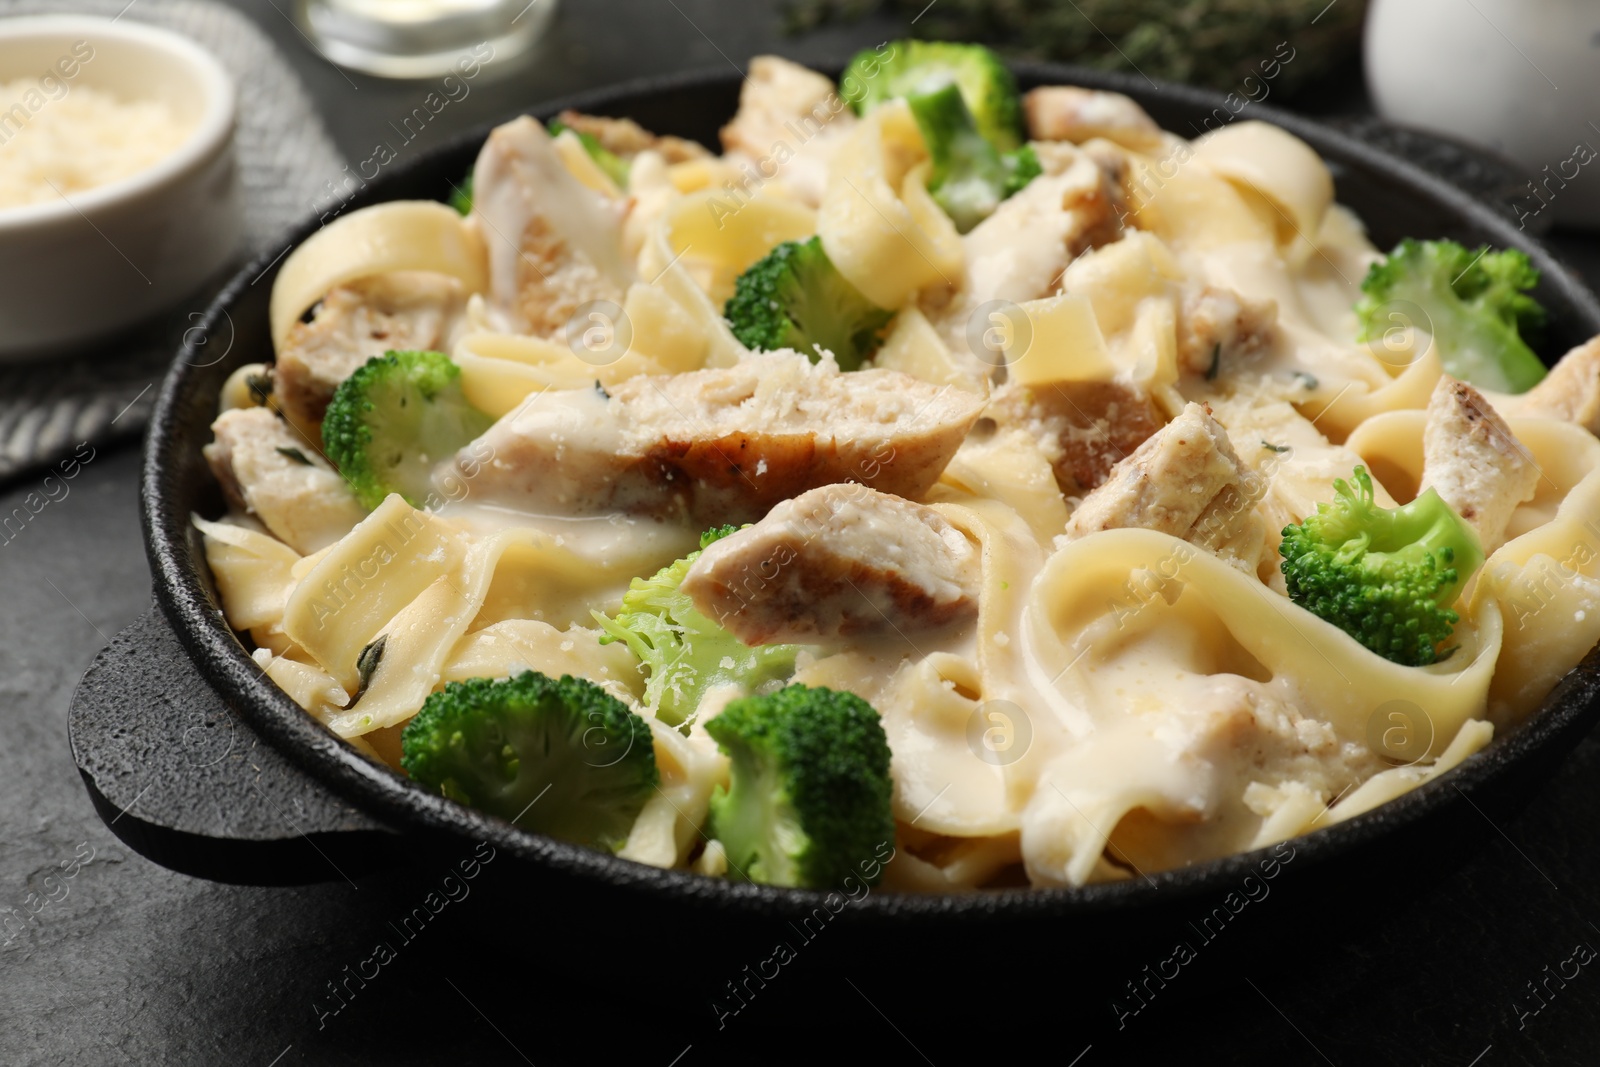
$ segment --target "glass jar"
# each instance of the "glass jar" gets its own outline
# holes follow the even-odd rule
[[[342,66],[386,78],[421,78],[441,76],[451,71],[462,56],[470,54],[482,62],[484,44],[497,63],[528,49],[541,37],[555,11],[557,0],[297,0],[296,15],[301,28],[326,58]]]

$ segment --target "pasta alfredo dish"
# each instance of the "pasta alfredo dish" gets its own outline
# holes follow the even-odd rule
[[[1526,342],[1538,327],[1537,274],[1523,254],[1414,239],[1380,255],[1310,147],[1275,126],[1243,120],[1190,141],[1163,131],[1129,98],[1064,85],[1020,93],[1001,63],[979,47],[901,41],[858,56],[839,83],[775,57],[755,58],[719,154],[620,119],[566,113],[547,127],[524,117],[494,129],[450,203],[387,202],[336,219],[285,259],[270,299],[274,364],[243,367],[227,381],[207,456],[230,506],[219,520],[195,519],[226,617],[270,679],[339,737],[432,790],[530,829],[642,862],[739,880],[822,888],[858,882],[929,891],[1120,880],[1271,844],[1366,811],[1457,765],[1532,709],[1600,638],[1600,342],[1578,347],[1547,373]]]

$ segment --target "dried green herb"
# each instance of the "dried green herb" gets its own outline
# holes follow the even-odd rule
[[[357,667],[359,679],[358,688],[346,710],[355,706],[365,693],[381,661],[386,646],[387,634],[380,636],[363,648],[357,659]]]
[[[246,385],[252,399],[256,406],[267,406],[273,391],[273,382],[269,372],[265,374],[251,374],[246,376]]]
[[[275,450],[281,455],[301,465],[308,466],[313,466],[312,461],[302,452],[297,448],[286,446],[279,446]]]
[[[911,20],[907,31],[916,37],[984,43],[1016,58],[1071,62],[1098,68],[1142,73],[1152,79],[1190,83],[1257,95],[1243,80],[1251,76],[1259,86],[1267,63],[1278,63],[1270,92],[1289,95],[1357,56],[1366,0],[1218,0],[938,0],[930,6],[926,0],[792,0],[785,12],[790,32],[802,32],[830,22],[881,12]]]

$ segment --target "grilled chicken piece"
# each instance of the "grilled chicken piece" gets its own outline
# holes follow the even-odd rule
[[[639,376],[613,386],[608,395],[595,388],[544,392],[504,418],[481,439],[495,457],[471,479],[476,491],[513,505],[553,514],[591,514],[609,511],[684,517],[702,525],[755,521],[780,502],[817,486],[852,480],[903,496],[920,496],[934,483],[979,414],[984,398],[958,388],[936,386],[890,370],[869,370],[842,374],[830,360],[814,365],[801,354],[782,352],[749,356],[736,366],[664,376]],[[478,467],[469,446],[460,462]]]
[[[1478,532],[1486,556],[1502,544],[1511,515],[1519,504],[1534,497],[1539,475],[1536,465],[1502,418],[1477,390],[1468,384],[1446,376],[1440,380],[1431,397],[1423,436],[1424,468],[1420,490],[1432,488]]]
[[[1095,247],[1121,238],[1124,234],[1126,221],[1131,209],[1130,204],[1133,182],[1133,152],[1106,139],[1094,139],[1079,147],[1100,168],[1104,176],[1105,188],[1111,200],[1110,206],[1112,210],[1088,247]],[[1065,143],[1053,146],[1058,149],[1068,147]],[[1036,154],[1039,147],[1044,142],[1036,142]]]
[[[231,505],[258,518],[273,535],[304,556],[320,550],[341,538],[367,515],[347,485],[306,440],[266,407],[232,409],[219,416],[212,425],[214,441],[203,448],[204,455]]]
[[[277,356],[273,376],[273,398],[284,415],[315,447],[320,445],[320,426],[327,405],[341,382],[370,359],[391,350],[447,350],[464,316],[465,296],[460,281],[440,274],[406,271],[377,275],[331,290],[315,308],[313,320],[294,324]]]
[[[699,609],[749,646],[776,641],[802,643],[926,629],[976,617],[980,577],[979,553],[969,540],[935,509],[855,483],[821,486],[777,505],[758,523],[709,545],[687,572],[681,586]]]
[[[578,306],[593,300],[607,300],[620,305],[628,285],[635,281],[633,268],[622,253],[623,204],[606,199],[583,185],[563,164],[545,127],[525,116],[496,128],[489,136],[475,163],[473,216],[482,227],[489,263],[489,306],[501,329],[544,337],[562,337]]]
[[[1160,147],[1164,138],[1160,128],[1137,103],[1122,94],[1067,86],[1037,87],[1023,96],[1023,107],[1030,139],[1044,141],[1067,141],[1080,143],[1096,138],[1103,138],[1139,151],[1150,151]]]
[[[1252,300],[1230,289],[1209,286],[1188,289],[1179,303],[1177,321],[1177,362],[1180,370],[1209,378],[1215,377],[1222,365],[1237,367],[1238,361],[1272,351],[1282,340],[1275,301]]]
[[[1120,188],[1106,170],[1089,155],[1066,145],[1039,145],[1038,153],[1044,173],[1007,200],[963,238],[968,271],[962,288],[974,303],[1001,298],[1018,302],[1044,297],[1054,291],[1067,264],[1085,251],[1116,239],[1122,230],[1119,219]]]
[[[1068,521],[1066,536],[1076,539],[1099,531],[1123,528],[1144,528],[1173,535],[1212,551],[1235,540],[1252,523],[1254,502],[1247,488],[1254,479],[1233,448],[1224,428],[1202,404],[1189,403],[1182,413],[1113,468],[1105,482],[1086,497]]]
[[[644,151],[656,151],[668,164],[712,157],[711,153],[699,143],[674,136],[653,134],[631,119],[591,116],[568,109],[557,115],[557,121],[579,133],[591,135],[607,150],[627,160]]]
[[[1113,382],[1060,382],[1030,387],[1009,385],[996,392],[986,413],[1002,426],[1017,426],[1039,442],[1041,451],[1051,463],[1057,484],[1065,495],[1080,496],[1102,485],[1113,467],[1164,426],[1164,418],[1147,391]]]
[[[800,199],[814,207],[821,203],[830,161],[857,119],[839,96],[831,80],[804,67],[773,55],[752,58],[740,94],[740,106],[733,120],[720,131],[726,152],[769,164],[758,168],[763,175],[776,164],[776,179]]]
[[[1036,144],[1043,172],[963,237],[965,273],[955,292],[936,286],[923,294],[922,309],[951,351],[971,355],[972,370],[981,371],[971,337],[975,313],[987,302],[998,300],[1020,303],[1050,295],[1059,289],[1064,270],[1080,254],[1121,237],[1125,198],[1116,176],[1089,154],[1068,144]]]
[[[1514,401],[1513,413],[1522,416],[1555,418],[1581,426],[1600,437],[1600,336],[1572,349],[1556,365],[1545,379]]]

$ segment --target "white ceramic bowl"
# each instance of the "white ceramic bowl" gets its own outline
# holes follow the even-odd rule
[[[1393,121],[1445,133],[1499,152],[1521,166],[1530,180],[1513,206],[1525,226],[1534,219],[1600,229],[1600,114],[1592,108],[1600,90],[1600,3],[1584,0],[1373,0],[1366,25],[1365,54],[1368,84],[1379,113]]]
[[[234,257],[242,238],[240,204],[233,142],[236,97],[230,79],[215,59],[186,37],[134,22],[67,16],[0,19],[0,83],[53,73],[69,90],[85,85],[130,100],[162,100],[193,127],[188,139],[154,166],[128,177],[52,201],[0,209],[0,360],[27,358],[85,344],[154,315],[190,294]],[[33,114],[50,106],[49,96]]]

